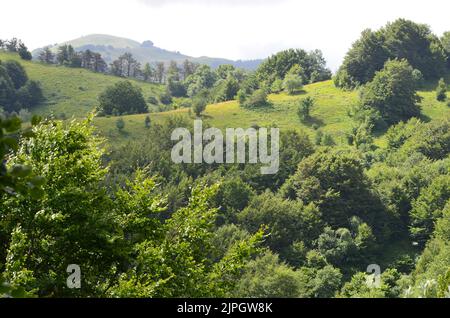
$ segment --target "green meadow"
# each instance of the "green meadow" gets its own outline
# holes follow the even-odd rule
[[[279,127],[282,131],[290,129],[303,131],[313,137],[317,128],[332,136],[336,143],[341,144],[346,142],[346,136],[350,131],[353,125],[352,119],[348,116],[348,112],[358,101],[358,91],[344,91],[335,87],[331,80],[304,86],[302,94],[291,96],[284,93],[269,95],[272,106],[257,110],[244,109],[240,107],[237,101],[231,101],[207,106],[202,118],[206,124],[220,129],[241,127],[245,128],[253,126],[265,127],[274,126]],[[121,143],[138,137],[145,133],[144,121],[147,114],[122,116],[125,123],[125,129],[120,133],[115,126],[116,117],[101,117],[95,119],[95,123],[102,135],[111,140]],[[450,116],[450,108],[446,103],[436,101],[434,91],[420,91],[420,95],[423,99],[421,103],[423,120],[427,121]],[[311,113],[312,117],[311,122],[304,123],[300,122],[297,113],[299,101],[308,96],[314,97],[315,103]],[[165,112],[148,114],[153,122],[160,122],[171,116],[182,116],[189,120],[194,120],[195,116],[186,108]],[[376,143],[380,146],[384,145],[383,133],[376,138]]]
[[[346,142],[346,136],[350,131],[353,124],[352,120],[348,115],[348,111],[358,102],[358,91],[347,91],[336,88],[331,80],[304,86],[303,90],[299,94],[291,96],[284,93],[269,95],[270,106],[259,109],[245,109],[240,107],[237,101],[230,101],[216,104],[208,105],[202,116],[203,121],[208,125],[222,129],[240,127],[245,128],[253,126],[265,127],[274,126],[279,127],[282,131],[291,129],[304,131],[313,138],[317,128],[332,136],[336,144],[342,144]],[[0,52],[0,60],[14,59],[20,62],[25,68],[30,78],[41,83],[46,101],[34,109],[33,113],[44,116],[52,114],[58,117],[63,116],[68,119],[72,117],[81,118],[96,108],[98,96],[103,90],[122,79],[117,77],[95,73],[84,69],[76,69],[24,61],[15,54]],[[96,117],[94,122],[102,136],[108,139],[110,143],[115,145],[139,138],[146,132],[144,121],[146,116],[150,116],[152,122],[157,123],[165,120],[171,116],[181,116],[193,121],[195,117],[187,107],[164,112],[144,114],[121,116],[125,122],[125,128],[120,133],[116,126],[117,117]],[[433,84],[427,85],[429,89],[420,91],[423,120],[428,121],[450,116],[450,109],[445,102],[436,101]],[[311,112],[312,119],[306,123],[300,122],[297,113],[299,101],[308,96],[314,98],[315,104]],[[135,80],[130,81],[142,88],[145,98],[155,97],[163,90],[163,86]],[[376,137],[376,143],[380,146],[384,145],[383,132]]]
[[[72,68],[26,61],[20,59],[18,55],[4,52],[0,52],[0,60],[15,60],[19,62],[24,66],[29,78],[39,81],[41,83],[45,99],[43,103],[33,110],[34,114],[47,115],[51,113],[58,117],[64,114],[66,118],[75,117],[81,117],[93,110],[98,105],[98,95],[108,87],[124,79],[113,76],[102,74],[79,68]],[[150,96],[156,96],[163,88],[163,86],[130,79],[134,84],[142,88],[144,96],[147,100]]]

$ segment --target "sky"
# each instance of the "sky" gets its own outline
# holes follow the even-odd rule
[[[321,49],[330,68],[336,70],[349,47],[356,40],[363,29],[368,28],[376,29],[400,17],[411,19],[417,22],[428,24],[438,36],[450,29],[450,0],[307,0],[147,0],[2,0],[0,6],[0,39],[15,37],[22,39],[30,49],[66,41],[90,34],[108,34],[128,38],[139,41],[150,40],[154,42],[155,46],[193,56],[207,56],[234,59],[249,59],[264,58],[278,51],[289,48],[300,48],[308,50]]]

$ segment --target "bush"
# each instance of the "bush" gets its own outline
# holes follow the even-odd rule
[[[207,100],[203,98],[199,97],[197,98],[195,98],[192,104],[192,109],[197,117],[200,117],[202,112],[204,112],[206,108],[207,104]]]
[[[321,80],[326,80],[331,78],[331,71],[326,68],[326,62],[321,51],[317,50],[309,52],[299,49],[291,49],[279,52],[266,59],[263,63],[260,64],[255,74],[256,77],[259,83],[266,81],[270,88],[273,83],[277,78],[284,79],[289,72],[294,68],[301,68],[303,76],[304,83]]]
[[[159,95],[159,101],[164,105],[170,105],[172,102],[172,95],[171,95],[169,90],[165,90],[164,92]]]
[[[345,226],[349,222],[348,217],[354,215],[360,217],[363,221],[372,226],[375,232],[386,227],[385,211],[379,200],[371,190],[369,181],[364,172],[363,164],[356,155],[339,151],[325,149],[314,153],[301,161],[295,174],[289,178],[280,190],[280,194],[284,197],[306,203],[316,203],[323,216],[323,221],[335,226]]]
[[[317,130],[314,138],[315,144],[316,145],[318,146],[321,145],[323,136],[324,135],[322,131],[321,130]]]
[[[99,97],[100,104],[97,109],[101,115],[112,115],[135,114],[144,113],[148,111],[147,105],[143,96],[141,88],[133,85],[130,81],[121,81],[112,86],[108,87]]]
[[[446,62],[447,58],[443,47],[437,36],[433,34],[428,26],[415,23],[411,21],[403,19],[399,19],[376,31],[372,31],[369,29],[363,31],[359,39],[355,41],[351,48],[347,53],[345,57],[342,65],[339,69],[335,78],[335,86],[347,89],[352,89],[372,81],[377,71],[381,70],[388,59],[406,59],[413,67],[421,72],[425,80],[435,79],[445,74]]]
[[[429,158],[435,160],[445,159],[450,153],[450,121],[446,119],[441,120],[436,120],[423,125],[416,125],[410,129],[414,129],[409,139],[405,141],[403,146],[402,151],[409,156],[413,155],[415,153],[420,153]]]
[[[119,131],[122,131],[125,127],[125,123],[123,119],[121,118],[119,118],[116,122],[116,126]]]
[[[214,100],[217,102],[221,102],[226,101],[233,100],[238,92],[239,88],[239,84],[237,80],[231,75],[229,75],[226,79],[222,80],[215,88],[215,96]]]
[[[360,104],[352,107],[348,114],[356,123],[360,124],[365,124],[377,130],[382,130],[387,128],[387,123],[383,119],[379,110]]]
[[[412,209],[410,212],[411,222],[411,234],[417,241],[423,244],[427,241],[432,234],[437,220],[442,217],[445,206],[450,199],[450,176],[444,175],[434,179],[432,183],[426,188],[422,190],[419,197],[413,202]]]
[[[393,124],[403,120],[407,120],[412,117],[418,117],[420,114],[420,109],[417,103],[422,99],[416,94],[417,85],[414,79],[413,73],[413,69],[409,64],[407,60],[391,60],[386,63],[382,71],[377,72],[372,82],[366,85],[362,91],[360,102],[360,106],[364,108],[368,107],[377,111],[381,114],[382,119],[389,124]]]
[[[169,79],[167,86],[167,88],[171,96],[178,97],[182,97],[186,96],[186,89],[182,83],[178,81],[172,80],[174,79]]]
[[[329,146],[327,147],[334,146],[336,144],[334,140],[330,134],[324,134],[322,138],[321,144],[324,146]]]
[[[17,112],[22,108],[32,107],[38,104],[43,98],[42,91],[38,82],[29,80],[25,71],[21,64],[15,61],[8,61],[6,62],[0,63],[0,103],[5,109],[5,111],[12,112]]]
[[[43,95],[40,83],[32,80],[29,80],[28,82],[17,91],[17,100],[23,108],[24,107],[31,107],[35,106],[40,103],[43,99]]]
[[[300,286],[299,282],[300,278],[298,274],[290,267],[280,261],[277,255],[269,251],[268,250],[265,254],[249,262],[245,267],[243,271],[243,276],[239,282],[235,292],[235,297],[258,297],[265,298],[269,297],[274,298],[296,298],[300,296]]]
[[[147,129],[150,128],[151,124],[151,120],[149,116],[146,116],[145,121],[145,126]]]
[[[272,83],[271,88],[271,92],[274,93],[280,93],[283,89],[283,81],[280,79],[278,78]]]
[[[385,135],[386,137],[388,149],[399,149],[413,134],[416,129],[418,129],[421,124],[419,120],[412,119],[405,123],[401,122],[389,128]]]
[[[25,85],[25,84],[28,80],[28,77],[25,70],[21,64],[16,61],[12,60],[8,60],[10,61],[3,62],[2,64],[5,68],[7,72],[13,83],[15,89],[18,89]]]
[[[246,100],[244,104],[246,108],[256,108],[263,107],[269,105],[269,104],[266,91],[263,89],[259,89],[255,91],[254,91]]]
[[[15,93],[14,85],[5,68],[0,64],[0,105],[3,106],[5,111],[14,111],[13,106],[16,98]]]
[[[20,48],[19,51],[19,55],[23,60],[27,60],[28,61],[32,60],[32,56],[31,52],[30,52],[25,48]]]
[[[444,102],[447,98],[446,91],[447,93],[447,86],[443,78],[442,77],[439,81],[436,91],[436,99],[441,102]]]
[[[215,197],[215,202],[220,208],[220,213],[219,215],[222,220],[228,223],[232,223],[236,222],[236,214],[245,208],[248,204],[250,200],[254,195],[253,189],[239,178],[230,178],[221,183]]]
[[[306,121],[310,119],[310,111],[311,109],[314,105],[314,99],[310,97],[306,97],[306,98],[301,100],[298,109],[297,113],[299,117],[299,118],[302,122]]]
[[[245,105],[245,103],[247,99],[247,95],[244,90],[240,89],[242,90],[239,90],[237,94],[237,98],[239,105],[244,107]]]
[[[297,92],[302,89],[303,85],[303,82],[300,76],[293,74],[287,74],[283,82],[283,86],[287,93],[291,95],[295,94]]]
[[[272,250],[284,255],[289,252],[290,245],[297,241],[310,242],[318,237],[322,230],[321,211],[313,204],[305,204],[299,200],[288,200],[273,194],[268,190],[260,195],[253,198],[250,203],[238,216],[239,223],[248,231],[252,232],[263,224],[267,225],[271,234],[267,238],[265,242]]]
[[[158,99],[154,96],[151,96],[147,98],[148,103],[149,103],[153,105],[158,105],[159,103]]]

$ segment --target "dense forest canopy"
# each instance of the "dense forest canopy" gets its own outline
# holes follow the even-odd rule
[[[371,81],[377,71],[381,70],[388,59],[406,59],[411,65],[415,69],[419,70],[427,80],[437,79],[446,74],[446,66],[449,54],[447,39],[448,36],[444,35],[442,43],[437,36],[433,34],[427,25],[419,24],[409,20],[399,19],[376,31],[368,29],[363,31],[360,38],[352,45],[336,75],[335,82],[338,87],[347,88],[353,88]]]
[[[0,42],[8,58],[0,64],[0,296],[25,297],[336,297],[449,297],[450,279],[450,121],[447,94],[449,71],[449,32],[438,38],[425,26],[401,18],[376,31],[365,30],[351,48],[334,79],[335,88],[321,51],[285,50],[266,59],[254,73],[227,64],[214,68],[189,61],[140,65],[132,54],[125,53],[107,66],[100,54],[90,51],[77,52],[69,45],[61,46],[57,53],[43,49],[39,62],[29,62],[26,46],[17,39]],[[202,119],[210,129],[211,105],[220,111],[218,120],[233,124],[239,116],[264,119],[251,125],[255,129],[262,125],[278,128],[275,115],[294,116],[295,127],[280,127],[279,173],[264,175],[260,173],[261,163],[190,163],[174,164],[170,157],[175,142],[170,136],[176,128],[185,128],[193,135],[193,119]],[[38,65],[48,71],[77,69],[77,73],[93,75],[101,88],[96,96],[96,114],[71,119],[31,116],[34,108],[48,102],[48,85],[43,90],[31,66]],[[82,289],[67,287],[67,265],[76,264],[82,269]],[[334,122],[323,122],[327,112],[344,112],[346,129],[332,135]],[[379,285],[367,284],[371,279],[367,269],[375,265],[381,269]],[[71,98],[87,95],[92,88],[79,85]],[[331,105],[324,116],[316,111],[323,106],[323,94]],[[111,125],[103,135],[98,128],[98,118]],[[140,126],[139,138],[126,138],[130,130]],[[157,94],[147,95],[149,88],[157,87]],[[335,101],[343,94],[346,106]],[[104,86],[101,77],[114,79]]]

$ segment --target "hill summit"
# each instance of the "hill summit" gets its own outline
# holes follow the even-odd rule
[[[127,52],[131,53],[141,64],[161,62],[167,63],[174,61],[180,63],[187,59],[193,62],[209,65],[214,68],[222,64],[230,64],[243,69],[254,70],[263,60],[237,60],[237,61],[221,58],[208,57],[204,56],[200,57],[192,57],[181,53],[177,51],[171,51],[157,47],[152,41],[148,40],[141,43],[134,40],[110,35],[98,34],[92,34],[50,46],[52,50],[56,51],[58,46],[65,44],[70,44],[77,50],[91,50],[99,53],[104,57],[105,61],[109,63],[116,59],[121,55]],[[43,48],[32,51],[35,58]]]

